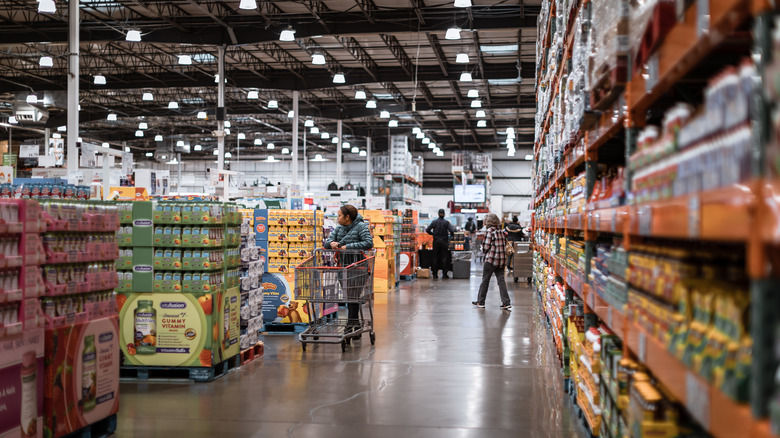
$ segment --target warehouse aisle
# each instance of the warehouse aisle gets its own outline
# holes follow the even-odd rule
[[[377,297],[375,306],[377,342],[373,349],[366,335],[343,354],[339,345],[316,345],[303,352],[299,343],[288,335],[266,336],[266,356],[211,384],[122,384],[118,436],[169,437],[350,437],[514,437],[543,438],[578,437],[578,427],[562,389],[561,374],[530,287],[511,283],[514,307],[512,313],[499,310],[498,290],[493,284],[485,309],[475,309],[470,303],[479,282],[474,274],[470,280],[420,280],[402,283],[400,290]]]

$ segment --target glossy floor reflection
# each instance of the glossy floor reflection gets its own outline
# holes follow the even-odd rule
[[[401,281],[401,288],[388,294],[377,294],[375,306],[376,346],[371,345],[366,335],[342,353],[339,345],[310,345],[305,353],[292,335],[265,336],[265,356],[214,382],[206,384],[149,384],[123,383],[117,436],[124,437],[346,437],[492,437],[521,437],[544,438],[579,437],[581,431],[564,396],[558,362],[531,289],[525,284],[508,283],[514,307],[511,313],[499,309],[500,302],[494,280],[484,309],[475,309],[470,303],[476,295],[480,275],[476,271],[470,280],[445,280],[423,279],[412,282]]]

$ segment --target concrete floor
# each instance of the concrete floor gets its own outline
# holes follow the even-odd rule
[[[470,280],[433,280],[402,281],[400,288],[389,294],[377,294],[375,301],[376,346],[371,345],[367,335],[355,342],[343,354],[339,345],[310,345],[304,353],[293,335],[265,336],[265,356],[216,381],[206,384],[150,384],[122,383],[117,437],[314,437],[321,438],[448,437],[516,437],[545,438],[578,437],[582,433],[562,389],[562,376],[534,294],[526,284],[508,283],[514,308],[510,313],[499,309],[500,301],[494,279],[484,309],[476,309],[470,303],[476,295],[480,273],[474,272]]]

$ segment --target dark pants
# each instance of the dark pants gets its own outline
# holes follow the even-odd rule
[[[433,254],[432,273],[434,278],[438,277],[438,271],[441,270],[443,275],[447,275],[447,258],[449,251],[449,243],[447,239],[437,239],[435,238],[433,242]]]
[[[483,266],[483,276],[479,291],[477,302],[481,304],[485,303],[491,275],[495,275],[499,289],[502,305],[509,305],[510,301],[504,277],[505,267],[496,267],[490,263],[485,262]]]
[[[363,269],[354,269],[346,271],[346,278],[339,278],[345,293],[345,298],[352,300],[361,299],[364,292],[365,285],[370,277],[369,273]],[[348,313],[347,318],[348,325],[353,326],[358,326],[361,324],[360,317],[361,302],[347,302]],[[340,253],[340,266],[345,267],[363,260],[361,255]]]
[[[470,236],[466,236],[465,239],[464,250],[466,251],[470,251]]]

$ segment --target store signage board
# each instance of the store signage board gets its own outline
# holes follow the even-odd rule
[[[131,175],[133,171],[133,156],[131,152],[122,152],[122,162],[121,160],[122,167],[122,171],[124,175]]]
[[[19,158],[35,158],[40,155],[39,150],[40,152],[40,145],[36,144],[24,144],[20,145],[19,152]]]

